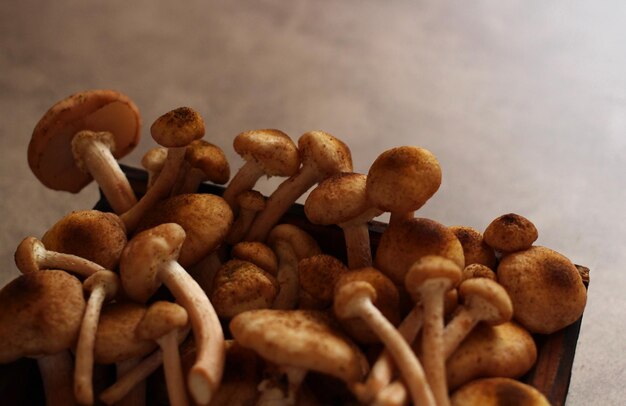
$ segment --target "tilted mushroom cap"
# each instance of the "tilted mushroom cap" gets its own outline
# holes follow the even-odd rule
[[[190,143],[186,151],[185,159],[192,167],[201,170],[209,181],[218,184],[223,184],[227,183],[230,177],[230,167],[226,157],[222,149],[202,139],[198,139]]]
[[[483,234],[485,243],[497,250],[505,253],[523,250],[531,247],[533,243],[538,237],[538,231],[532,222],[523,216],[514,213],[510,213],[501,216],[493,220],[488,226]]]
[[[153,139],[160,145],[168,148],[185,147],[193,141],[202,138],[205,132],[205,128],[204,121],[198,112],[188,107],[179,107],[164,114],[155,120],[150,129]]]
[[[424,218],[415,218],[410,220],[400,221],[389,226],[383,234],[377,249],[374,263],[376,268],[381,270],[397,284],[403,284],[406,273],[413,264],[420,258],[427,255],[436,255],[453,260],[459,267],[464,268],[463,250],[459,241],[449,228],[435,221]]]
[[[358,348],[337,330],[328,316],[321,312],[306,310],[295,310],[289,311],[264,309],[250,311],[239,314],[230,323],[230,329],[236,341],[245,347],[252,348],[262,357],[278,365],[297,367],[330,375],[349,383],[362,379],[367,370],[367,362]]]
[[[218,247],[224,239],[233,221],[233,215],[229,206],[221,197],[210,194],[185,194],[174,196],[159,203],[145,214],[138,227],[137,233],[164,223],[176,223],[183,227],[187,236],[184,243],[178,260],[183,267],[192,266]]]
[[[96,263],[107,269],[112,270],[116,268],[122,251],[127,242],[126,230],[119,217],[114,214],[93,210],[83,210],[70,213],[55,223],[40,239],[48,250],[76,255]]]
[[[349,147],[343,142],[330,134],[323,131],[309,131],[301,136],[298,140],[298,147],[301,154],[301,158],[304,167],[305,162],[314,162],[320,173],[325,174],[325,177],[341,172],[348,172],[352,171],[352,159]]]
[[[462,276],[462,280],[470,279],[479,277],[486,278],[496,281],[497,277],[494,271],[490,268],[484,265],[476,263],[471,263],[473,264],[468,265],[463,269]]]
[[[231,256],[234,258],[250,262],[252,263],[274,276],[278,273],[278,261],[276,255],[269,246],[260,242],[241,242],[232,247]]]
[[[0,363],[9,363],[21,357],[33,357],[55,354],[70,348],[76,343],[85,306],[82,285],[77,278],[63,271],[57,270],[49,270],[45,272],[34,272],[20,275],[0,290]]]
[[[94,359],[97,364],[111,364],[147,355],[155,349],[157,345],[154,341],[147,339],[142,339],[136,335],[136,329],[146,313],[147,307],[143,305],[132,302],[116,302],[105,306],[102,310],[99,321],[96,335],[94,351]]]
[[[459,240],[463,248],[466,266],[474,264],[481,264],[495,270],[496,264],[496,256],[493,248],[486,244],[481,233],[477,230],[468,226],[451,226],[450,229],[456,236]]]
[[[535,246],[530,249],[509,254],[502,259],[497,271],[498,281],[507,291],[513,303],[514,313],[514,318],[531,332],[535,333],[550,334],[576,321],[583,313],[586,303],[587,293],[581,277],[576,267],[568,258],[548,248]]]
[[[181,329],[187,326],[189,320],[187,311],[181,306],[175,303],[166,301],[158,301],[151,304],[145,312],[137,326],[135,333],[138,339],[155,340],[164,336],[174,330]]]
[[[74,94],[58,102],[48,110],[35,127],[28,149],[28,163],[35,176],[45,185],[51,189],[68,191],[76,194],[93,179],[89,174],[79,169],[74,160],[71,145],[71,141],[75,134],[82,130],[89,130],[97,132],[107,131],[112,134],[115,142],[114,157],[120,158],[128,154],[139,143],[141,122],[138,108],[127,96],[112,90],[90,90]]]
[[[463,281],[458,287],[458,292],[467,307],[471,301],[473,306],[481,309],[483,313],[481,320],[491,324],[499,324],[511,320],[513,313],[513,309],[511,301],[506,291],[501,285],[494,281],[486,278],[473,278]]]
[[[300,165],[300,159],[297,147],[291,138],[283,132],[275,129],[265,129],[263,130],[253,130],[244,132],[237,135],[233,142],[233,148],[244,160],[256,162],[268,176],[290,176],[296,173]]]
[[[532,386],[510,378],[495,377],[480,379],[470,382],[455,391],[452,395],[450,400],[452,406],[492,406],[505,405],[528,406],[550,406],[550,403],[542,393]]]

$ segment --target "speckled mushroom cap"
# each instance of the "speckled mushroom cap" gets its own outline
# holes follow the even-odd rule
[[[348,146],[342,141],[330,134],[323,131],[309,131],[301,136],[298,140],[298,147],[301,155],[301,159],[304,167],[305,162],[315,162],[318,172],[326,177],[341,172],[352,172],[353,166],[351,152]]]
[[[414,302],[420,302],[423,291],[423,287],[426,282],[433,279],[437,279],[446,280],[446,284],[449,288],[445,290],[453,289],[460,282],[461,276],[461,270],[455,262],[449,259],[435,255],[426,255],[417,260],[409,269],[406,274],[404,284],[407,291],[412,295]]]
[[[114,270],[117,266],[122,251],[127,242],[125,226],[117,215],[96,210],[83,210],[71,212],[55,223],[43,236],[41,240],[45,247],[49,250],[76,255],[96,263],[109,270]]]
[[[226,236],[233,222],[233,213],[229,206],[221,197],[210,194],[182,194],[167,199],[158,203],[144,215],[137,229],[137,233],[164,223],[176,223],[183,227],[187,236],[183,244],[178,261],[185,268],[192,266],[218,247]]]
[[[465,263],[466,266],[473,264],[481,264],[490,268],[493,270],[496,266],[496,255],[494,249],[484,242],[482,234],[477,230],[468,226],[451,226],[450,229],[456,236],[459,240],[463,248]]]
[[[193,109],[188,107],[179,107],[164,114],[155,120],[150,129],[153,139],[160,145],[167,148],[185,147],[195,140],[202,138],[205,133],[205,126],[204,121],[199,113]]]
[[[254,264],[274,276],[278,273],[278,263],[277,256],[271,248],[265,244],[260,242],[238,242],[231,250],[231,256],[234,258],[250,262]]]
[[[468,383],[455,391],[452,395],[450,400],[452,406],[494,406],[505,405],[528,406],[550,406],[550,403],[543,394],[533,387],[529,385],[513,379],[507,378],[495,377],[480,379]]]
[[[233,142],[233,149],[246,161],[253,161],[257,163],[268,176],[291,176],[296,173],[300,165],[300,156],[296,145],[290,137],[282,131],[274,129],[263,129],[243,132],[237,135]]]
[[[238,315],[230,322],[230,329],[236,341],[245,347],[251,348],[267,360],[279,365],[297,367],[330,375],[349,383],[361,380],[367,371],[367,362],[359,349],[336,329],[329,316],[321,312],[309,310],[293,310],[289,311],[264,309],[245,312]]]
[[[136,328],[135,334],[138,339],[156,340],[175,330],[181,329],[187,326],[189,320],[187,311],[181,306],[175,303],[166,301],[156,301],[149,306]]]
[[[335,285],[341,276],[350,270],[338,259],[332,256],[324,254],[321,254],[300,260],[298,264],[298,269],[300,288],[306,292],[312,297],[327,304],[331,303],[333,299]]]
[[[462,280],[474,278],[487,278],[492,280],[497,281],[497,277],[494,271],[490,268],[484,265],[476,263],[471,263],[473,264],[468,265],[463,269],[462,274]]]
[[[427,149],[411,146],[402,146],[387,150],[378,156],[369,169],[367,176],[367,193],[371,202],[380,209],[389,212],[411,212],[418,209],[435,194],[441,183],[441,169],[435,156]]]
[[[510,213],[498,217],[491,222],[484,231],[483,236],[485,242],[496,250],[505,253],[524,250],[531,247],[533,243],[538,237],[538,232],[534,224],[526,218],[520,215],[514,213]]]
[[[192,167],[199,169],[204,173],[209,181],[218,184],[223,184],[227,183],[230,177],[230,167],[226,157],[222,149],[217,146],[202,139],[198,139],[190,143],[186,150],[185,159]]]
[[[139,141],[141,122],[139,111],[135,104],[125,95],[112,90],[89,90],[73,94],[52,106],[39,121],[34,130],[28,149],[28,163],[35,176],[46,186],[52,189],[77,193],[92,180],[91,175],[79,169],[72,154],[71,141],[75,134],[83,130],[112,133],[115,141],[113,156],[119,159],[132,151]]]
[[[583,313],[586,303],[586,290],[581,277],[575,265],[567,258],[561,254],[546,247],[534,246],[527,250],[509,254],[501,260],[497,270],[498,281],[507,291],[513,303],[515,320],[534,333],[550,334],[576,321]]]
[[[436,255],[453,260],[459,267],[464,268],[464,258],[462,246],[452,231],[447,227],[433,220],[422,218],[415,218],[410,220],[400,221],[389,226],[382,235],[376,252],[374,265],[399,285],[404,283],[405,276],[411,266],[420,258],[427,255]]]
[[[472,278],[462,282],[458,287],[458,291],[466,306],[471,302],[475,308],[479,308],[483,311],[482,321],[492,324],[499,324],[511,320],[513,312],[512,303],[505,289],[495,281],[485,278]]]
[[[147,306],[131,302],[116,302],[103,307],[100,317],[96,334],[94,352],[94,361],[99,364],[111,364],[146,355],[156,349],[157,345],[154,341],[147,339],[141,339],[136,334],[136,328],[145,315],[147,310]]]
[[[44,272],[34,272],[20,275],[0,290],[0,363],[9,363],[21,357],[34,357],[54,354],[69,349],[76,343],[84,310],[86,306],[81,282],[75,277],[63,271],[57,270],[48,270]]]

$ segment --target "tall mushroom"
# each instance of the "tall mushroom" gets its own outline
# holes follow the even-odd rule
[[[125,95],[112,90],[89,90],[73,94],[53,105],[38,122],[33,132],[28,148],[28,163],[35,176],[46,186],[52,189],[78,193],[94,178],[116,213],[123,213],[136,203],[136,198],[125,175],[116,160],[128,154],[139,143],[141,121],[138,109],[134,103]]]
[[[352,171],[352,161],[350,149],[342,141],[323,131],[312,131],[304,134],[298,139],[298,147],[301,157],[302,165],[298,172],[280,184],[276,190],[268,197],[266,208],[256,218],[244,239],[250,241],[265,241],[268,233],[279,221],[282,216],[297,199],[315,184],[336,173]]]
[[[214,309],[202,288],[192,279],[177,261],[186,233],[180,225],[173,223],[166,223],[144,231],[133,237],[124,250],[120,263],[120,274],[123,286],[129,297],[139,302],[145,302],[151,297],[161,284],[165,285],[176,299],[188,312],[197,348],[197,359],[188,376],[188,387],[193,398],[199,404],[208,404],[219,385],[224,363],[224,337],[220,322]]]

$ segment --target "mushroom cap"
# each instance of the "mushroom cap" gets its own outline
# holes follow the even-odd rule
[[[449,228],[433,220],[422,218],[414,218],[409,220],[399,221],[389,226],[382,235],[375,256],[375,266],[388,276],[397,284],[403,284],[406,274],[412,265],[420,258],[427,255],[436,255],[453,260],[459,267],[464,268],[463,249],[459,241]]]
[[[31,236],[23,239],[18,246],[14,255],[14,259],[17,267],[22,273],[26,273],[39,271],[39,263],[38,258],[47,251],[43,243],[37,238]]]
[[[412,212],[423,206],[427,200],[435,194],[441,184],[442,172],[436,157],[427,149],[411,146],[402,146],[387,150],[378,156],[369,169],[367,176],[367,194],[372,204],[382,210],[389,212]]]
[[[435,255],[428,255],[420,258],[410,268],[405,277],[405,288],[413,297],[414,301],[418,302],[423,294],[425,290],[431,289],[428,282],[434,280],[438,280],[438,287],[445,289],[445,291],[452,289],[460,282],[462,272],[458,265],[453,261],[449,259]]]
[[[513,304],[515,319],[532,333],[550,334],[574,322],[580,318],[585,308],[587,293],[581,277],[575,265],[567,258],[561,254],[548,248],[539,246],[534,246],[527,250],[511,253],[504,257],[500,263],[497,270],[498,281],[507,291]]]
[[[278,273],[278,261],[276,255],[269,246],[263,243],[254,241],[255,242],[240,242],[233,246],[230,257],[250,262],[274,276]]]
[[[524,250],[531,247],[533,243],[538,237],[538,232],[534,224],[526,218],[520,215],[514,213],[510,213],[498,217],[489,224],[483,234],[484,241],[490,246],[498,251],[506,253],[511,252]]]
[[[94,352],[94,361],[99,364],[111,364],[138,357],[144,356],[156,349],[157,344],[151,340],[139,338],[136,334],[137,327],[143,318],[147,311],[146,306],[132,302],[116,302],[104,306],[100,316],[95,339]]]
[[[260,130],[253,130],[240,133],[234,139],[233,146],[236,152],[246,161],[251,161],[259,165],[268,176],[291,176],[296,173],[300,165],[300,158],[297,146],[289,136],[280,130],[272,129],[264,129]]]
[[[218,315],[224,318],[231,318],[238,314],[248,310],[270,308],[280,288],[279,284],[275,277],[252,263],[236,259],[232,259],[221,266],[215,277],[214,286],[210,299]]]
[[[156,340],[175,330],[181,329],[187,326],[189,320],[187,311],[181,306],[175,303],[166,301],[156,301],[149,306],[136,328],[135,335],[140,339],[151,340]]]
[[[492,269],[492,270],[496,268],[496,255],[494,249],[485,242],[481,233],[477,230],[468,226],[453,226],[449,227],[459,240],[463,248],[465,263],[466,266],[474,264],[481,264]]]
[[[158,275],[159,268],[165,262],[177,259],[186,236],[184,229],[176,223],[164,223],[136,234],[128,243],[124,249],[120,261],[120,275],[123,287],[128,297],[137,302],[145,303],[156,291],[161,285],[161,281]]]
[[[105,297],[110,300],[114,298],[120,290],[121,284],[119,276],[115,273],[111,271],[107,270],[102,270],[97,272],[96,272],[90,276],[83,282],[83,286],[84,290],[88,292],[92,292],[96,287],[101,286],[104,288],[105,293]]]
[[[336,328],[329,316],[322,312],[309,310],[294,310],[288,311],[264,309],[248,311],[237,315],[230,323],[230,329],[234,337],[241,345],[252,349],[265,359],[279,365],[297,367],[330,375],[350,383],[362,379],[367,371],[367,362],[359,349]]]
[[[500,324],[511,320],[513,313],[513,306],[510,298],[505,289],[495,281],[485,278],[474,278],[463,281],[458,287],[458,293],[463,299],[466,306],[471,306],[475,308],[479,308],[482,312],[482,316],[481,320],[491,324]]]
[[[115,148],[112,152],[114,157],[120,158],[128,154],[139,143],[141,122],[139,111],[136,105],[125,95],[112,90],[88,90],[73,94],[53,105],[40,120],[34,129],[28,148],[28,163],[35,176],[46,186],[52,189],[77,193],[92,180],[91,175],[79,169],[72,154],[71,141],[75,134],[82,130],[87,130],[99,132],[106,131],[113,135],[115,142]]]
[[[0,290],[0,363],[9,363],[21,357],[33,357],[55,354],[71,348],[77,340],[84,310],[86,306],[80,281],[75,277],[63,271],[57,270],[48,270],[44,272],[32,272],[18,276]]]
[[[259,212],[265,209],[266,205],[266,199],[260,192],[253,190],[249,190],[239,194],[237,197],[237,202],[240,208],[249,210]]]
[[[320,254],[299,260],[298,269],[300,288],[314,298],[327,303],[333,302],[334,292],[335,285],[341,276],[350,270],[340,260],[332,256],[324,254]]]
[[[168,152],[167,148],[161,146],[157,146],[148,150],[142,157],[141,164],[146,170],[150,171],[159,172],[163,168]]]
[[[462,280],[465,280],[473,278],[487,278],[492,280],[497,281],[497,277],[494,271],[490,268],[484,265],[477,263],[473,263],[468,265],[463,269],[462,274]]]
[[[373,302],[377,299],[377,293],[375,288],[368,282],[361,280],[356,280],[351,282],[342,284],[335,289],[335,294],[333,308],[336,315],[341,319],[354,318],[359,317],[359,314],[352,302],[356,299],[366,298]]]
[[[454,392],[450,399],[452,406],[491,406],[506,405],[529,406],[550,406],[550,403],[542,393],[532,386],[510,378],[495,377],[475,380],[466,384]]]
[[[111,270],[116,268],[122,251],[127,242],[126,229],[121,220],[117,215],[96,210],[83,210],[71,212],[55,223],[42,237],[41,241],[48,250],[75,255],[89,260],[98,264],[107,269]]]
[[[531,369],[537,358],[537,349],[534,339],[528,331],[514,322],[507,322],[502,324],[494,326],[484,323],[479,323],[460,344],[446,362],[447,380],[450,389],[452,390],[474,379],[485,377],[500,377],[519,378]]]
[[[205,126],[204,121],[199,113],[191,108],[187,107],[179,107],[164,114],[155,120],[150,129],[151,134],[153,138],[158,144],[167,148],[185,147],[195,140],[202,138],[205,133]]]
[[[297,226],[289,224],[279,224],[272,229],[268,235],[267,241],[267,245],[271,247],[278,241],[284,241],[290,244],[295,253],[297,258],[300,260],[314,255],[321,254],[321,250],[315,239],[309,234]]]
[[[300,153],[303,166],[314,163],[318,171],[325,178],[334,174],[342,172],[352,172],[353,166],[351,152],[348,146],[340,140],[330,134],[323,131],[311,131],[302,135],[298,140],[298,146]]]
[[[166,223],[176,223],[182,226],[187,236],[183,244],[178,261],[185,268],[192,266],[217,248],[225,238],[233,222],[233,214],[230,207],[223,198],[210,194],[192,193],[194,194],[183,194],[171,197],[158,203],[144,215],[137,229],[138,232]]]
[[[230,177],[230,167],[226,157],[222,149],[217,146],[202,139],[198,139],[190,143],[185,154],[185,158],[192,167],[199,169],[203,172],[209,181],[218,184],[223,184],[227,183]]]

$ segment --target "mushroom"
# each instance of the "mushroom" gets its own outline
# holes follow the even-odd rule
[[[75,255],[91,261],[109,270],[116,269],[122,251],[127,242],[126,230],[119,217],[112,213],[108,213],[96,210],[83,210],[71,212],[55,223],[42,237],[41,241],[48,250]]]
[[[154,340],[159,346],[163,354],[163,364],[169,400],[172,406],[183,406],[189,404],[183,376],[180,355],[178,347],[179,336],[179,332],[187,327],[188,321],[188,315],[186,310],[181,306],[171,302],[163,301],[158,301],[151,304],[136,328],[136,334],[139,338],[149,340]]]
[[[483,234],[485,242],[499,252],[506,253],[525,250],[531,247],[533,243],[538,237],[538,232],[534,224],[526,218],[520,215],[514,213],[510,213],[501,216],[495,219],[488,225]]]
[[[377,208],[371,206],[366,194],[366,176],[358,173],[340,173],[324,180],[311,192],[305,202],[304,209],[306,216],[312,223],[324,225],[337,224],[343,231],[346,242],[348,265],[351,270],[372,266],[372,256],[369,235],[368,222],[383,212]]]
[[[542,393],[532,386],[510,378],[495,377],[475,380],[468,383],[454,392],[451,396],[451,402],[452,406],[478,406],[494,404],[501,405],[538,406],[550,406],[550,403]]]
[[[441,183],[441,169],[435,156],[427,149],[411,146],[402,146],[387,150],[378,156],[368,171],[366,188],[368,197],[373,205],[384,211],[391,213],[390,224],[400,220],[410,219],[414,216],[414,212],[424,205],[437,191]]]
[[[474,264],[481,264],[495,271],[497,261],[494,249],[485,242],[481,233],[477,230],[468,226],[451,226],[450,229],[456,236],[462,245],[466,266]]]
[[[117,294],[120,287],[119,277],[114,272],[107,270],[103,270],[97,272],[90,276],[83,282],[83,289],[89,293],[89,297],[86,306],[85,312],[82,319],[78,341],[76,348],[75,355],[74,390],[77,401],[81,404],[93,404],[94,399],[93,390],[93,382],[94,346],[98,323],[102,307],[105,302],[113,299]]]
[[[0,290],[0,364],[12,362],[22,357],[36,358],[44,386],[47,405],[60,406],[75,404],[72,382],[73,364],[69,350],[76,342],[85,305],[81,283],[77,278],[61,270],[51,270],[44,272],[33,272],[21,275],[11,281]]]
[[[462,281],[469,279],[476,278],[485,278],[490,279],[497,282],[497,277],[494,271],[490,268],[484,265],[477,263],[473,263],[468,265],[463,269],[462,274]]]
[[[74,255],[47,250],[43,243],[35,237],[26,237],[19,245],[16,250],[14,257],[16,265],[22,273],[36,272],[42,269],[58,269],[75,273],[83,277],[88,277],[97,272],[106,269],[101,266],[84,258]]]
[[[425,405],[435,405],[435,400],[425,377],[421,364],[406,341],[373,303],[376,298],[376,289],[370,284],[362,280],[358,280],[345,283],[337,283],[335,292],[334,309],[336,315],[341,319],[358,317],[364,320],[384,344],[386,349],[392,357],[406,382],[414,404]]]
[[[172,190],[172,194],[196,193],[201,182],[206,180],[221,185],[227,183],[230,177],[230,168],[226,156],[221,148],[202,139],[198,139],[190,143],[186,150],[184,167],[179,173],[178,179]]]
[[[304,310],[284,310],[262,309],[240,313],[231,320],[229,326],[235,340],[244,347],[252,349],[269,362],[277,365],[280,370],[287,374],[288,383],[288,392],[284,404],[292,405],[296,403],[298,388],[309,370],[333,376],[345,382],[349,387],[361,380],[367,371],[367,360],[357,347],[337,330],[330,317],[320,311]],[[261,388],[268,386],[262,383]]]
[[[449,404],[448,392],[446,383],[444,339],[444,308],[445,296],[448,291],[456,287],[461,278],[461,270],[457,264],[449,259],[432,255],[422,257],[416,261],[406,274],[405,281],[406,290],[410,293],[416,303],[420,303],[423,309],[422,346],[424,369],[438,406]]]
[[[201,287],[192,279],[177,261],[186,233],[180,225],[173,223],[166,223],[144,231],[134,236],[123,251],[120,263],[120,274],[123,286],[129,297],[137,302],[146,302],[163,282],[176,299],[188,312],[197,347],[197,359],[188,376],[188,386],[194,401],[200,404],[208,404],[220,383],[224,359],[224,335],[217,314]]]
[[[587,292],[580,274],[575,266],[568,258],[557,252],[545,247],[535,246],[527,250],[511,253],[505,256],[500,263],[497,270],[498,281],[507,291],[513,304],[514,318],[523,326],[533,333],[550,334],[571,324],[580,318],[586,305]]]
[[[448,386],[452,391],[467,382],[482,377],[499,377],[519,378],[531,369],[537,359],[537,348],[532,336],[524,328],[513,322],[507,322],[496,326],[491,326],[485,323],[479,323],[452,354],[446,362],[446,369]]]
[[[52,189],[78,193],[94,178],[116,213],[124,213],[137,202],[134,192],[116,160],[128,154],[139,143],[141,122],[138,108],[127,96],[112,90],[90,90],[73,94],[53,105],[38,122],[33,132],[28,148],[28,163],[35,176],[46,186]]]
[[[147,186],[146,184],[147,189],[151,188],[155,182],[163,168],[167,157],[167,148],[160,146],[155,147],[151,148],[146,152],[142,158],[141,163],[142,167],[147,171],[148,175]]]
[[[307,307],[320,309],[328,307],[333,301],[335,284],[343,274],[347,273],[349,270],[340,260],[332,256],[324,254],[320,254],[303,259],[298,262],[298,278],[300,286],[300,308]],[[303,293],[305,300],[303,301]]]
[[[223,196],[234,212],[238,213],[236,200],[238,195],[253,188],[257,182],[263,175],[270,176],[292,176],[297,172],[300,165],[300,158],[297,147],[291,138],[281,131],[273,129],[247,131],[239,134],[234,138],[233,146],[236,152],[245,160],[245,164],[239,169],[224,191]]]
[[[265,209],[266,203],[265,197],[258,191],[249,190],[241,193],[237,196],[236,200],[238,208],[238,215],[230,230],[226,240],[230,244],[235,245],[242,240],[249,229],[257,214]]]
[[[275,254],[270,247],[263,243],[257,242],[240,242],[232,247],[231,252],[232,258],[238,259],[250,262],[254,264],[275,277],[278,270],[278,260]]]
[[[232,259],[224,264],[217,273],[210,299],[218,316],[229,319],[242,312],[255,309],[270,308],[274,302],[279,290],[279,285],[275,277],[252,263],[236,259]]]
[[[244,239],[248,241],[265,241],[269,232],[293,203],[313,185],[336,173],[352,171],[352,160],[350,150],[342,141],[323,131],[312,131],[304,134],[298,139],[298,148],[302,161],[302,165],[298,172],[280,184],[276,190],[268,197],[266,208],[258,214]]]

